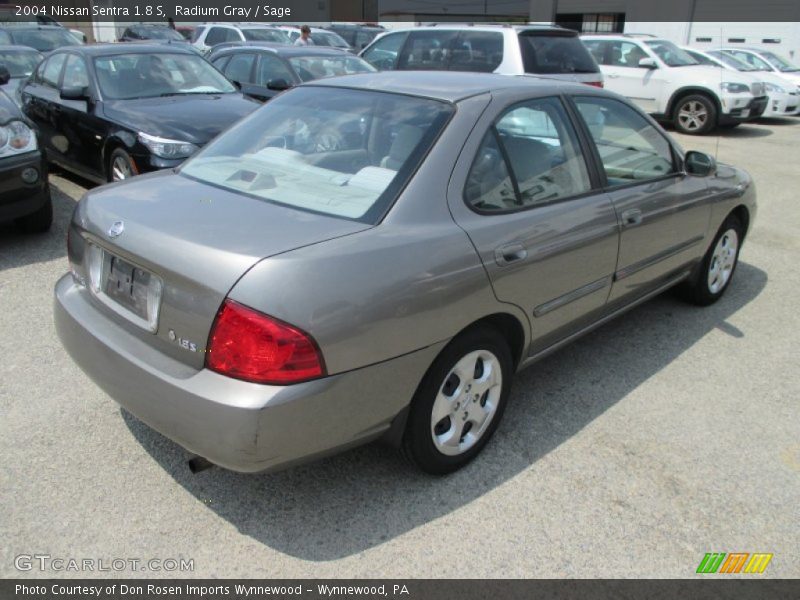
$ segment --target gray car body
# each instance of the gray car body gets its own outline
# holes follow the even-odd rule
[[[376,225],[311,214],[255,200],[166,171],[91,190],[77,206],[70,229],[69,252],[72,271],[56,285],[55,318],[60,338],[76,362],[110,395],[133,414],[193,452],[229,469],[251,472],[283,467],[382,437],[397,442],[410,401],[430,365],[452,338],[480,321],[494,325],[507,337],[518,369],[687,277],[701,260],[725,218],[735,210],[747,227],[756,213],[754,185],[745,172],[721,164],[714,176],[696,177],[683,172],[682,151],[670,138],[680,170],[660,179],[607,190],[600,187],[582,196],[507,215],[480,215],[463,202],[465,178],[488,126],[512,104],[537,97],[583,95],[622,98],[587,86],[488,74],[386,72],[316,81],[303,86],[362,88],[434,98],[456,105],[455,114],[393,205]],[[324,357],[327,377],[289,386],[269,386],[234,380],[204,368],[204,347],[217,311],[226,297],[301,328],[315,339]],[[160,276],[166,281],[157,332],[148,333],[102,305],[85,287],[84,251],[88,240]],[[526,260],[504,265],[497,252],[506,247],[525,248]],[[633,207],[644,215],[639,227],[626,227],[619,215]],[[125,220],[125,234],[110,242],[106,232],[117,219]],[[194,342],[199,351],[188,351],[169,336]]]

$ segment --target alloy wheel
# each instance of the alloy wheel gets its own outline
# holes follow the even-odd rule
[[[719,293],[725,286],[728,282],[732,274],[736,261],[739,242],[736,230],[731,228],[724,232],[718,241],[714,249],[709,265],[707,280],[709,291],[713,294]]]
[[[112,164],[112,181],[120,181],[131,177],[133,174],[131,166],[125,158],[121,156],[114,157]]]
[[[708,109],[699,101],[692,100],[682,105],[678,113],[678,118],[683,128],[688,131],[694,131],[702,129],[705,125],[709,117]]]

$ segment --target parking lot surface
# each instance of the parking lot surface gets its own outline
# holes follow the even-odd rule
[[[689,306],[668,292],[535,365],[517,378],[503,423],[485,451],[468,467],[447,478],[426,477],[407,466],[390,449],[374,445],[279,474],[242,475],[215,468],[192,476],[186,464],[187,452],[122,411],[75,366],[60,346],[52,323],[52,289],[66,269],[65,224],[84,190],[79,179],[52,174],[56,218],[50,234],[25,237],[9,225],[0,225],[0,487],[0,576],[82,576],[86,573],[16,570],[14,557],[25,553],[82,559],[193,559],[194,570],[180,575],[210,577],[689,577],[707,552],[773,552],[765,577],[800,577],[800,382],[797,353],[800,240],[797,150],[800,139],[800,117],[749,124],[705,138],[679,137],[684,149],[705,150],[752,173],[761,205],[754,229],[746,241],[734,282],[721,302],[706,309]],[[125,570],[102,575],[165,576],[171,573]]]

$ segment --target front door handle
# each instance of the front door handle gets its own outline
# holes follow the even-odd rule
[[[527,251],[523,245],[518,243],[513,243],[502,246],[495,249],[495,261],[500,266],[506,266],[512,263],[524,260],[527,256]]]
[[[622,218],[623,226],[629,227],[638,225],[642,223],[642,214],[641,210],[637,209],[629,209],[631,210],[624,211],[621,216]]]

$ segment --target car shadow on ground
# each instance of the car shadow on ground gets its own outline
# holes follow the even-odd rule
[[[682,302],[674,292],[667,293],[635,309],[517,375],[505,417],[492,441],[477,459],[461,471],[441,479],[427,476],[406,465],[392,449],[374,444],[311,464],[272,474],[243,475],[216,468],[192,476],[186,464],[187,452],[122,410],[122,416],[130,431],[160,466],[199,501],[248,536],[280,552],[306,560],[329,561],[359,553],[459,509],[528,469],[531,465],[569,439],[715,329],[744,343],[747,336],[727,320],[757,297],[767,285],[767,273],[750,264],[740,263],[734,282],[723,299],[711,307],[699,308]]]
[[[38,234],[28,234],[23,232],[12,222],[0,223],[0,271],[41,262],[45,262],[64,257],[66,253],[66,238],[67,228],[77,201],[74,197],[81,197],[84,188],[90,188],[95,186],[81,178],[56,171],[50,175],[50,186],[53,205],[53,223],[49,232]]]

